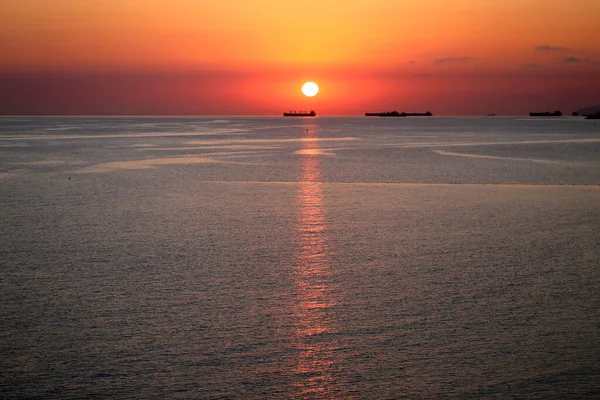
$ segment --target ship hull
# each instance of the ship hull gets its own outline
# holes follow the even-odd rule
[[[317,114],[313,111],[309,112],[285,112],[284,111],[283,116],[288,117],[315,117],[316,115]]]
[[[397,112],[398,111],[392,111],[390,112],[370,113],[365,113],[365,116],[369,116],[386,117],[404,117],[403,112],[402,114]]]
[[[398,117],[419,116],[431,116],[433,115],[430,111],[423,113],[408,113],[402,112],[400,113],[396,111],[390,111],[392,112],[371,113],[365,113],[365,116],[389,117]]]
[[[433,115],[430,111],[423,113],[401,113],[404,114],[407,116],[433,116]]]
[[[529,115],[533,117],[539,116],[546,117],[558,117],[562,116],[562,112],[558,111],[554,111],[556,112],[530,112]]]

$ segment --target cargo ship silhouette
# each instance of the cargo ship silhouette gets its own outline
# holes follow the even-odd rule
[[[424,113],[410,113],[402,112],[400,113],[395,110],[392,111],[375,113],[365,113],[365,116],[391,117],[398,117],[419,116],[432,116],[433,114],[429,111],[428,111]]]
[[[302,111],[298,112],[294,111],[286,112],[283,113],[283,116],[287,116],[287,117],[291,116],[296,117],[315,117],[316,115],[315,111],[313,110],[309,111],[311,112]]]
[[[365,113],[365,116],[369,116],[388,117],[404,117],[407,115],[403,115],[398,112],[395,110],[387,112],[371,113]]]
[[[530,112],[529,115],[531,116],[535,116],[554,117],[558,117],[562,116],[562,112],[557,110],[558,111],[552,112]]]

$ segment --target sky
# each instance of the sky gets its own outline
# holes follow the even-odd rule
[[[570,111],[600,103],[600,1],[596,0],[299,0],[0,0],[0,115],[281,115],[283,111],[315,109],[319,115],[362,115],[366,112],[393,110],[412,112],[432,111],[435,115],[525,115],[530,111]],[[315,81],[321,89],[313,99],[303,95],[300,88],[305,81]]]

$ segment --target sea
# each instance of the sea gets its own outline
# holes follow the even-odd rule
[[[600,122],[578,118],[480,117],[220,117],[0,117],[0,397],[7,399],[578,399],[600,398]]]

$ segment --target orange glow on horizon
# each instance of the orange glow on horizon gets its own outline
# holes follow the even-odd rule
[[[489,0],[485,2],[432,0],[420,2],[392,2],[388,0],[306,1],[275,3],[271,0],[242,1],[146,0],[87,2],[72,0],[22,0],[3,5],[0,15],[0,79],[22,73],[43,77],[59,75],[83,76],[100,81],[97,77],[157,75],[153,84],[135,90],[148,96],[153,91],[173,93],[173,99],[156,98],[139,112],[153,112],[165,104],[180,104],[171,112],[228,113],[245,114],[273,114],[287,108],[305,108],[306,99],[293,87],[313,78],[323,89],[311,104],[319,114],[359,114],[367,108],[436,108],[442,113],[478,113],[482,101],[498,111],[494,96],[503,98],[506,111],[521,109],[511,105],[525,99],[542,107],[564,107],[588,102],[597,103],[598,86],[590,82],[600,82],[599,1],[593,0],[548,3],[537,0]],[[80,99],[49,99],[44,87],[11,83],[20,95],[0,94],[0,113],[21,110],[52,110],[59,103],[78,111],[83,103],[101,102],[102,95],[81,86],[71,95]],[[117,108],[122,104],[103,100],[101,109]],[[445,101],[450,87],[461,101]],[[536,81],[535,88],[523,95],[522,87]],[[131,96],[119,91],[114,84],[115,98]],[[491,89],[477,100],[482,85]],[[196,95],[187,91],[191,86],[201,87]],[[181,85],[173,76],[188,77]],[[134,100],[122,107],[134,109]]]

